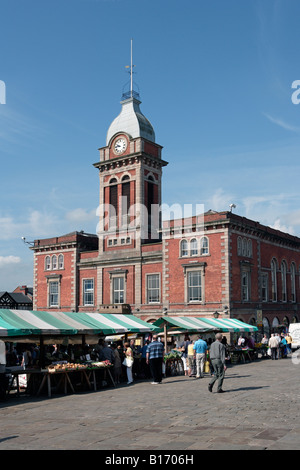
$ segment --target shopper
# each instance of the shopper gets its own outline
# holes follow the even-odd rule
[[[164,356],[164,347],[163,343],[159,342],[157,335],[153,335],[152,342],[148,346],[146,354],[146,363],[150,365],[150,369],[153,379],[152,384],[160,384],[162,381],[162,368]]]
[[[192,342],[188,345],[187,361],[188,369],[188,373],[189,377],[195,377],[196,375],[196,365],[194,351],[194,341],[190,341]]]
[[[132,370],[134,360],[133,356],[133,352],[131,348],[130,349],[130,344],[127,342],[124,343],[124,348],[125,358],[123,363],[126,367],[127,377],[128,381],[127,383],[128,385],[133,383],[133,379]],[[125,361],[125,365],[124,363]]]
[[[271,351],[271,359],[273,360],[277,360],[278,348],[278,341],[276,336],[272,333],[270,338],[269,341],[268,346],[270,347]]]
[[[121,360],[118,349],[117,348],[117,344],[115,343],[112,344],[112,348],[114,355],[114,370],[113,368],[114,375],[114,379],[116,384],[119,384],[122,373],[122,369]]]
[[[223,393],[224,391],[222,387],[226,369],[225,362],[225,346],[221,343],[223,335],[221,333],[217,333],[215,338],[215,342],[213,342],[210,348],[210,360],[213,367],[214,372],[214,376],[211,380],[208,386],[208,389],[211,393],[213,388],[214,383],[218,380],[218,384],[217,391],[219,393]]]
[[[190,338],[187,334],[186,336],[185,334],[184,341],[179,344],[177,348],[177,350],[181,351],[182,353],[181,359],[183,363],[185,375],[186,377],[188,374],[187,356],[188,354],[188,347],[191,343]]]
[[[203,337],[199,335],[198,339],[195,343],[193,347],[196,361],[196,378],[203,378],[204,376],[204,366],[206,358],[207,348],[207,343],[201,338]]]
[[[287,344],[287,353],[291,353],[292,349],[292,338],[290,334],[288,332],[287,335],[285,337]]]

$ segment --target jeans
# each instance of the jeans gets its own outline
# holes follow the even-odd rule
[[[206,353],[196,353],[196,369],[197,367],[196,377],[203,377],[204,375],[204,368],[206,356]]]
[[[133,382],[132,370],[132,366],[130,367],[126,367],[127,373],[127,378],[129,383]]]
[[[211,359],[211,363],[213,367],[214,371],[214,376],[208,385],[213,386],[216,381],[218,380],[218,386],[217,390],[223,389],[222,388],[222,386],[225,374],[224,366],[223,362],[219,359]]]

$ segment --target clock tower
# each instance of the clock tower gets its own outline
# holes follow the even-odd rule
[[[161,203],[161,191],[162,169],[168,163],[161,158],[162,147],[156,143],[154,130],[150,122],[141,112],[139,94],[133,90],[132,81],[132,64],[131,67],[131,83],[130,90],[122,95],[121,112],[113,121],[109,127],[106,140],[106,146],[99,149],[101,159],[93,165],[99,170],[100,186],[100,196],[98,212],[99,220],[97,232],[99,239],[99,256],[103,256],[122,251],[135,251],[140,252],[143,244],[160,241],[161,235],[161,215],[160,211]]]

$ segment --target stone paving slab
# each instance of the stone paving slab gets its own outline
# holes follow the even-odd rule
[[[0,403],[0,450],[67,450],[138,451],[145,450],[159,452],[211,450],[300,450],[300,392],[299,367],[289,358],[280,361],[263,360],[229,367],[224,381],[225,394],[209,393],[207,388],[210,376],[198,380],[181,376],[166,378],[160,386],[151,385],[150,381],[137,381],[131,386],[121,385],[117,388],[66,395],[54,395],[49,399],[46,395],[38,398],[23,396],[10,396],[8,400]]]

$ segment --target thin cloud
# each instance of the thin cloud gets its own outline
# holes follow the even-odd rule
[[[263,113],[264,116],[271,122],[286,130],[291,131],[296,133],[300,133],[300,127],[295,126],[290,124],[286,122],[281,119],[272,117],[272,116],[266,113]]]

